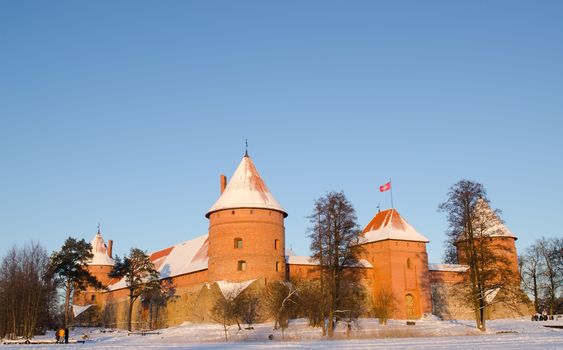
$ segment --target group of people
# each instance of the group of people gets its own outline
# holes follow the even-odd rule
[[[56,342],[59,343],[63,343],[68,344],[69,335],[69,331],[68,328],[61,328],[56,330]]]
[[[533,315],[532,316],[532,321],[547,321],[548,319],[548,315],[546,310],[544,310],[541,314],[537,313]],[[553,316],[550,316],[551,319],[553,319]]]

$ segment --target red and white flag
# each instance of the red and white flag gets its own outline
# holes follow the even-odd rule
[[[380,186],[379,187],[380,192],[384,192],[390,190],[391,188],[391,182],[389,182],[385,184]]]

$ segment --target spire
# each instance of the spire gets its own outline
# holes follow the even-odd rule
[[[248,141],[249,140],[245,139],[245,157],[249,157],[248,154]]]
[[[219,198],[206,214],[207,219],[211,214],[216,211],[227,209],[246,208],[252,208],[271,209],[281,212],[286,216],[288,215],[276,199],[272,195],[261,177],[249,156],[245,155],[242,159],[223,192]]]

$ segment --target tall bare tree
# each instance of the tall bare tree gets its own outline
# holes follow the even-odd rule
[[[50,274],[54,276],[58,283],[62,285],[65,292],[65,304],[64,308],[65,314],[65,329],[69,324],[69,315],[71,298],[75,290],[85,290],[89,285],[98,288],[103,288],[102,284],[87,270],[86,265],[93,257],[92,246],[83,239],[79,240],[71,237],[68,237],[59,251],[56,251],[51,255],[49,267]]]
[[[542,277],[541,274],[541,258],[539,250],[535,244],[526,249],[526,251],[524,255],[519,258],[522,286],[524,290],[532,293],[535,312],[539,312],[540,290],[541,285],[540,285]]]
[[[552,315],[555,313],[557,307],[556,303],[559,291],[563,289],[563,238],[555,238],[547,239],[543,237],[536,241],[535,245],[541,258],[541,273],[543,282],[542,287],[545,300],[549,310],[549,314]]]
[[[56,291],[54,281],[46,275],[49,259],[45,249],[35,242],[21,248],[13,247],[2,260],[0,264],[0,337],[10,334],[31,338],[38,329],[44,329],[49,326],[54,316],[52,311],[55,303]]]
[[[132,329],[132,312],[134,303],[138,297],[149,291],[154,290],[160,287],[159,278],[159,274],[149,256],[143,251],[137,248],[131,248],[129,256],[124,256],[124,258],[116,257],[114,267],[110,273],[110,277],[119,278],[124,278],[129,294],[129,300],[127,318],[127,327],[130,332]]]
[[[499,211],[490,208],[485,189],[480,183],[467,180],[461,180],[450,188],[447,201],[439,205],[439,209],[447,214],[449,226],[447,233],[448,239],[446,245],[446,261],[452,263],[461,263],[469,265],[469,276],[462,284],[463,288],[459,288],[459,293],[466,293],[463,299],[470,303],[474,311],[477,328],[482,331],[486,330],[485,322],[487,309],[500,290],[509,290],[515,276],[511,275],[510,263],[502,247],[492,245],[490,238],[499,234],[502,227]],[[499,296],[496,301],[502,300]]]
[[[345,310],[341,309],[345,301],[350,303],[350,300],[344,300],[343,295],[351,293],[345,293],[344,289],[361,287],[357,282],[358,276],[353,272],[358,269],[350,268],[359,264],[358,255],[361,248],[358,244],[360,231],[356,222],[356,216],[354,208],[342,192],[331,192],[316,201],[313,212],[309,217],[310,222],[309,235],[312,241],[311,246],[312,258],[319,262],[321,278],[321,297],[326,299],[328,323],[327,328],[327,333],[330,338],[334,335],[334,329],[339,319],[348,315],[349,307]]]

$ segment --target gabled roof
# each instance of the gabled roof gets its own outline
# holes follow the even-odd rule
[[[108,254],[106,245],[100,231],[98,231],[91,242],[92,248],[93,258],[86,265],[99,265],[112,266],[115,264],[114,261]]]
[[[250,157],[245,155],[229,181],[224,191],[219,198],[206,214],[206,217],[209,218],[210,214],[216,211],[227,209],[246,208],[258,208],[275,210],[283,213],[286,218],[287,214],[276,199],[273,196],[260,176]]]
[[[208,235],[203,235],[193,239],[182,242],[170,247],[154,252],[149,255],[150,260],[154,263],[155,267],[160,273],[160,279],[163,279],[203,270],[208,269]],[[110,290],[125,288],[126,284],[124,279],[120,279],[115,283],[109,286]]]
[[[366,243],[385,240],[389,239],[422,242],[429,242],[428,238],[427,238],[418,232],[394,209],[389,209],[377,213],[364,229],[361,235],[360,243]]]

